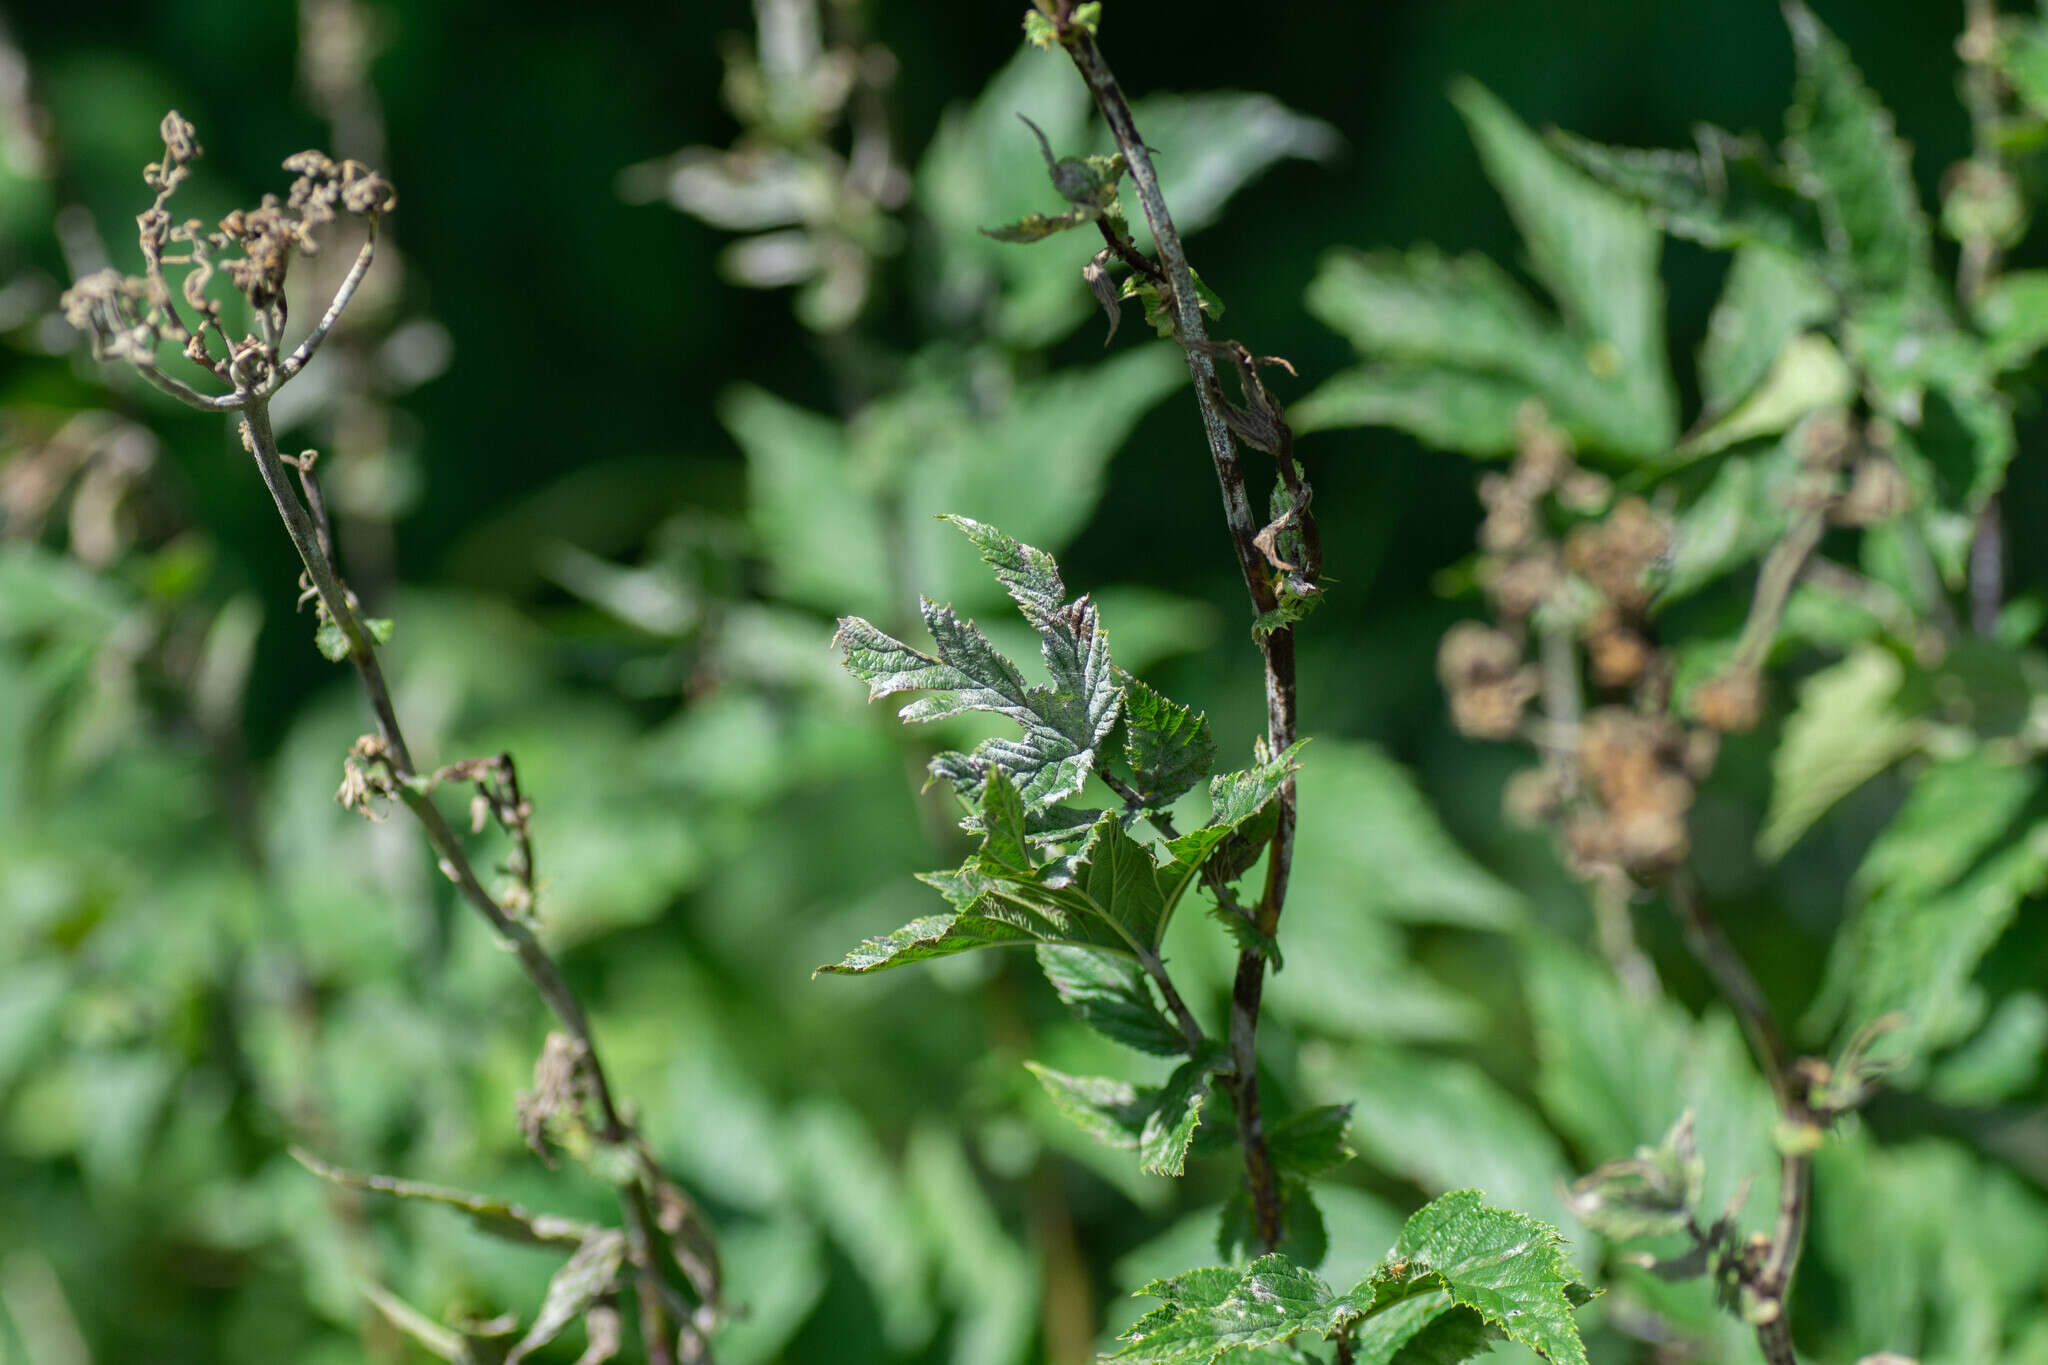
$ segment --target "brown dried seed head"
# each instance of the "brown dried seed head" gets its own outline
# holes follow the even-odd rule
[[[1502,616],[1511,620],[1520,620],[1529,616],[1558,589],[1563,580],[1562,568],[1554,550],[1547,548],[1503,560],[1488,560],[1481,566],[1480,584],[1491,594]]]
[[[1690,703],[1692,714],[1702,724],[1720,733],[1746,733],[1754,729],[1761,717],[1762,693],[1760,677],[1753,668],[1725,673],[1707,681],[1694,690]]]
[[[1511,737],[1519,725],[1523,708],[1539,689],[1535,670],[1523,667],[1521,645],[1505,633],[1473,620],[1454,625],[1439,646],[1438,675],[1451,703],[1454,723],[1461,732],[1475,738],[1502,739]]]
[[[1642,678],[1655,654],[1647,640],[1611,606],[1602,608],[1588,625],[1585,640],[1593,680],[1600,687],[1615,688],[1631,686]]]
[[[1654,594],[1644,581],[1648,570],[1664,555],[1670,544],[1669,525],[1639,497],[1623,498],[1603,522],[1576,527],[1567,539],[1565,560],[1571,569],[1586,578],[1609,602],[1627,611],[1639,612],[1646,608]]]

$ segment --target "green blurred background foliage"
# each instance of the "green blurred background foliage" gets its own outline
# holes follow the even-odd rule
[[[729,233],[659,205],[677,148],[733,143],[721,42],[752,50],[755,12],[735,3],[566,14],[553,5],[105,3],[6,16],[24,80],[0,95],[0,1201],[0,1360],[405,1359],[354,1285],[372,1275],[431,1311],[483,1315],[538,1302],[552,1260],[488,1242],[439,1209],[369,1205],[320,1187],[283,1147],[601,1218],[610,1191],[532,1161],[510,1120],[543,1028],[537,1001],[452,903],[407,830],[351,817],[330,800],[342,753],[365,725],[351,682],[309,650],[288,549],[226,426],[101,378],[51,306],[101,234],[119,264],[161,112],[180,108],[208,147],[189,210],[250,202],[303,145],[371,159],[400,189],[386,256],[285,440],[322,447],[351,582],[398,630],[391,652],[400,708],[428,762],[510,749],[535,805],[544,915],[651,1138],[717,1217],[743,1318],[721,1343],[728,1360],[1077,1360],[1136,1313],[1127,1292],[1208,1259],[1232,1163],[1196,1163],[1181,1183],[1144,1177],[1054,1113],[1020,1059],[1079,1073],[1126,1068],[1061,1012],[1024,955],[984,955],[859,983],[809,977],[851,943],[932,908],[910,873],[958,860],[949,814],[917,793],[925,742],[862,702],[825,647],[838,613],[903,624],[919,591],[987,612],[988,583],[927,512],[969,513],[1059,554],[1068,583],[1096,592],[1123,664],[1208,712],[1228,752],[1258,726],[1258,677],[1177,356],[1132,324],[1105,357],[1073,243],[1003,248],[972,231],[1048,204],[1022,107],[1065,149],[1086,136],[1079,86],[1054,58],[1016,64],[1015,15],[975,5],[825,6],[873,44],[901,208],[848,207],[810,223],[810,246],[873,271],[859,316],[734,283]],[[1333,596],[1302,632],[1303,818],[1286,969],[1268,990],[1268,1084],[1291,1104],[1351,1102],[1361,1158],[1320,1187],[1334,1284],[1367,1271],[1423,1196],[1469,1184],[1565,1229],[1584,1268],[1619,1262],[1563,1210],[1558,1183],[1698,1112],[1712,1207],[1754,1174],[1750,1210],[1769,1208],[1771,1106],[1734,1027],[1661,915],[1637,921],[1668,995],[1636,1000],[1591,953],[1587,905],[1544,841],[1500,819],[1500,786],[1522,759],[1452,732],[1432,673],[1438,635],[1472,606],[1440,590],[1478,525],[1472,465],[1380,430],[1306,438]],[[1526,120],[1620,145],[1685,145],[1694,119],[1776,135],[1792,68],[1776,8],[1465,0],[1327,13],[1192,3],[1149,14],[1123,0],[1105,27],[1131,92],[1269,91],[1287,105],[1140,106],[1174,195],[1205,136],[1238,136],[1248,184],[1217,187],[1192,255],[1230,308],[1226,329],[1320,382],[1354,358],[1301,304],[1327,249],[1431,243],[1516,264],[1521,247],[1444,92],[1468,72]],[[1795,1306],[1800,1337],[1843,1359],[1887,1347],[1935,1361],[2048,1361],[2044,936],[2037,899],[1976,970],[1966,1023],[1911,1090],[1885,1099],[1822,1154],[1815,1231]],[[1814,1000],[1852,871],[1908,790],[1903,776],[1865,783],[1774,866],[1748,859],[1770,788],[1768,735],[1730,742],[1694,822],[1730,930],[1787,1018]],[[1912,140],[1923,198],[1969,142],[1954,86],[1954,7],[1899,0],[1823,10]],[[1750,1360],[1748,1333],[1692,1286],[1622,1274],[1584,1317],[1596,1361],[1652,1360],[1641,1311],[1655,1307],[1704,1360]],[[1665,248],[1671,355],[1695,353],[1726,262],[1677,241]],[[2043,462],[2021,456],[2006,503],[2014,586],[2048,583]],[[1189,915],[1167,945],[1205,1018],[1227,994],[1228,945]]]

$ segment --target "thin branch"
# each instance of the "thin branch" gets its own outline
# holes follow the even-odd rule
[[[415,784],[417,775],[372,640],[323,547],[317,526],[290,486],[269,417],[267,397],[251,393],[241,413],[244,437],[316,593],[348,643],[348,650],[374,714],[397,794],[417,820],[444,874],[505,945],[512,949],[533,986],[584,1053],[605,1143],[624,1144],[632,1138],[598,1054],[586,1014],[566,979],[526,922],[507,913],[480,883],[465,849],[430,796]],[[621,1188],[631,1256],[640,1282],[640,1306],[651,1360],[672,1363],[674,1331],[666,1308],[658,1261],[659,1219],[650,1185],[658,1189],[661,1178],[642,1148],[642,1177]]]
[[[295,350],[278,364],[265,392],[271,392],[298,373],[311,358],[336,324],[364,278],[373,259],[377,238],[379,215],[372,213],[366,217],[367,236],[354,261],[320,320]]]
[[[1171,304],[1221,492],[1228,529],[1256,616],[1276,611],[1278,602],[1265,559],[1255,542],[1261,525],[1252,512],[1237,449],[1222,406],[1214,363],[1202,346],[1207,337],[1192,273],[1145,144],[1138,131],[1127,100],[1092,37],[1062,6],[1055,19],[1060,39],[1089,88],[1123,156],[1171,288]],[[1256,951],[1241,952],[1233,986],[1230,1035],[1234,1072],[1231,1084],[1259,1239],[1269,1251],[1277,1245],[1282,1231],[1283,1202],[1263,1130],[1257,1085],[1256,1032],[1266,962]],[[1295,650],[1292,629],[1284,626],[1259,637],[1264,656],[1269,748],[1282,753],[1294,742],[1296,726]],[[1278,823],[1269,850],[1267,885],[1253,922],[1268,937],[1275,931],[1284,902],[1292,856],[1296,815],[1295,785],[1290,779],[1278,794]]]
[[[217,395],[209,395],[199,392],[180,380],[164,372],[152,363],[137,363],[134,368],[148,382],[166,394],[201,411],[224,412],[240,410],[245,404],[249,395],[239,392]]]
[[[1207,1039],[1199,1024],[1173,984],[1163,963],[1156,953],[1141,946],[1137,953],[1139,962],[1154,981],[1180,1026],[1190,1057],[1199,1056]]]
[[[1774,544],[1760,568],[1750,612],[1736,648],[1731,670],[1745,672],[1759,669],[1775,639],[1793,586],[1822,538],[1827,524],[1827,504],[1823,502],[1799,511],[1784,537]]]

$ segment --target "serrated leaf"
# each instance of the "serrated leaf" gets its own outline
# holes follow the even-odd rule
[[[1006,946],[1044,942],[1048,935],[1036,934],[998,917],[955,912],[922,917],[887,935],[868,938],[837,963],[821,965],[814,974],[858,974],[925,961],[983,947]]]
[[[1786,0],[1784,8],[1798,71],[1794,105],[1788,116],[1787,156],[1800,190],[1817,204],[1830,254],[1843,281],[1856,293],[1926,300],[1937,294],[1928,222],[1914,185],[1908,151],[1896,136],[1893,120],[1864,82],[1845,48],[1799,0]]]
[[[585,1242],[552,1278],[534,1322],[505,1358],[505,1365],[516,1365],[552,1341],[572,1322],[586,1313],[599,1299],[618,1291],[627,1249],[625,1234],[609,1229]]]
[[[1463,1191],[1430,1204],[1410,1219],[1395,1249],[1373,1275],[1343,1295],[1284,1253],[1261,1256],[1241,1273],[1209,1269],[1154,1283],[1141,1292],[1166,1300],[1123,1334],[1124,1347],[1107,1359],[1134,1365],[1202,1365],[1343,1334],[1352,1340],[1350,1359],[1382,1365],[1458,1365],[1501,1335],[1529,1346],[1559,1365],[1583,1365],[1585,1357],[1570,1310],[1590,1296],[1558,1252],[1555,1230],[1522,1215],[1483,1206],[1475,1191]]]
[[[950,781],[967,800],[978,804],[990,774],[999,769],[1015,779],[1028,811],[1042,812],[1081,788],[1095,767],[1098,749],[1118,719],[1123,697],[1096,610],[1085,596],[1070,604],[1055,600],[1064,592],[1050,557],[969,519],[955,518],[953,523],[975,541],[1040,637],[1051,686],[1027,686],[1019,672],[971,622],[962,621],[950,608],[924,599],[920,610],[937,649],[936,657],[905,644],[859,618],[843,618],[834,639],[847,670],[868,684],[870,700],[914,689],[929,693],[899,710],[900,719],[912,723],[942,720],[970,711],[993,712],[1016,722],[1023,732],[1021,739],[991,738],[969,754],[941,753],[931,763],[931,772]]]
[[[1757,842],[1759,854],[1769,862],[1781,858],[1835,803],[1921,743],[1921,726],[1900,699],[1906,672],[1896,657],[1877,645],[1866,645],[1805,680],[1772,759],[1773,788]]]
[[[1533,388],[1523,379],[1486,373],[1462,373],[1409,364],[1368,364],[1339,372],[1288,408],[1288,420],[1297,435],[1360,426],[1386,426],[1407,432],[1429,447],[1480,457],[1507,456],[1516,451],[1516,418],[1523,405],[1536,396]]]
[[[1873,1055],[1895,1063],[1909,1062],[1965,1036],[1974,1023],[1965,995],[1981,959],[2004,932],[2024,900],[2048,885],[2048,803],[2039,766],[2004,762],[1978,749],[1929,766],[1917,777],[1903,807],[1870,846],[1853,882],[1862,904],[1851,927],[1838,938],[1830,960],[1823,1007],[1852,1027],[1896,1011],[1904,1022],[1873,1045]]]
[[[1776,250],[1751,246],[1736,252],[1709,322],[1698,360],[1702,402],[1709,414],[1725,413],[1762,381],[1788,342],[1801,332],[1831,320],[1838,310],[1837,298],[1809,263]]]
[[[1308,1328],[1311,1319],[1328,1308],[1335,1297],[1327,1285],[1280,1254],[1261,1258],[1245,1271],[1202,1270],[1147,1286],[1141,1293],[1169,1297],[1166,1307],[1148,1314],[1123,1335],[1124,1347],[1107,1359],[1135,1365],[1205,1365],[1224,1356],[1285,1343]]]
[[[1823,246],[1814,206],[1800,196],[1789,173],[1758,139],[1739,137],[1703,124],[1696,129],[1696,151],[1641,150],[1603,146],[1561,131],[1550,134],[1551,144],[1603,186],[1645,209],[1664,231],[1720,250],[1766,244],[1781,256],[1817,253]]]
[[[1182,1052],[1186,1043],[1180,1032],[1168,1022],[1153,999],[1142,968],[1130,957],[1115,953],[1065,945],[1042,945],[1036,950],[1039,964],[1063,1003],[1081,1020],[1110,1039],[1148,1054],[1168,1056]]]
[[[1585,1365],[1586,1356],[1571,1312],[1585,1291],[1561,1249],[1562,1238],[1553,1227],[1519,1213],[1488,1207],[1477,1190],[1462,1190],[1440,1197],[1411,1217],[1375,1282],[1405,1283],[1434,1273],[1455,1302],[1471,1308],[1508,1338],[1535,1349],[1555,1365]]]
[[[1221,1059],[1220,1051],[1211,1050],[1202,1057],[1191,1059],[1176,1069],[1160,1089],[1140,1135],[1141,1169],[1150,1175],[1178,1177],[1184,1173],[1186,1153],[1199,1122],[1210,1079]]]
[[[1211,859],[1227,850],[1230,839],[1263,812],[1298,765],[1294,761],[1307,740],[1301,740],[1277,757],[1265,757],[1252,768],[1211,777],[1209,790],[1212,812],[1208,823],[1173,840],[1167,846],[1173,861],[1160,871],[1162,891],[1169,912]]]
[[[1450,1303],[1448,1295],[1439,1290],[1396,1301],[1359,1324],[1353,1359],[1356,1365],[1457,1365],[1488,1352],[1502,1334],[1475,1311]]]
[[[1340,1104],[1311,1108],[1269,1127],[1267,1131],[1269,1153],[1277,1169],[1304,1180],[1325,1174],[1351,1160],[1356,1154],[1348,1139],[1352,1105]]]
[[[1627,452],[1654,457],[1677,435],[1677,399],[1665,362],[1663,291],[1658,269],[1661,235],[1641,211],[1590,180],[1545,145],[1498,100],[1474,81],[1455,82],[1450,97],[1467,123],[1489,178],[1505,201],[1528,247],[1531,269],[1558,302],[1566,323],[1604,363],[1588,367],[1608,383]]]
[[[1137,1149],[1158,1096],[1158,1090],[1115,1078],[1072,1076],[1028,1059],[1024,1064],[1038,1081],[1059,1111],[1105,1145],[1128,1149]]]
[[[1124,675],[1123,733],[1125,738],[1124,758],[1132,773],[1132,784],[1146,808],[1164,808],[1210,774],[1215,762],[1215,742],[1205,716],[1171,701],[1140,680]]]
[[[1221,1059],[1221,1050],[1212,1048],[1179,1066],[1161,1087],[1138,1086],[1112,1078],[1070,1076],[1029,1060],[1025,1064],[1061,1112],[1107,1146],[1137,1149],[1146,1174],[1177,1177],[1183,1173],[1186,1150],[1198,1124],[1209,1081]]]

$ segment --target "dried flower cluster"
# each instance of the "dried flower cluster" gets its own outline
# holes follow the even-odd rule
[[[1668,521],[1638,496],[1615,500],[1609,480],[1576,464],[1567,439],[1532,401],[1519,416],[1519,453],[1506,473],[1488,474],[1479,490],[1486,509],[1478,575],[1496,622],[1461,621],[1444,636],[1437,668],[1461,733],[1501,741],[1527,732],[1543,753],[1543,765],[1510,785],[1505,799],[1512,817],[1556,825],[1572,865],[1589,878],[1616,871],[1649,878],[1677,867],[1690,851],[1686,823],[1697,782],[1711,769],[1717,745],[1710,729],[1691,729],[1666,715],[1673,666],[1648,620],[1660,568],[1672,545]],[[1581,718],[1579,659],[1601,704]],[[1544,715],[1533,723],[1526,712],[1541,697]]]
[[[374,222],[397,204],[395,190],[385,178],[354,161],[336,162],[318,150],[297,153],[282,164],[296,176],[284,201],[267,194],[256,208],[231,211],[210,231],[198,219],[174,220],[168,203],[202,153],[192,124],[173,110],[161,122],[164,158],[145,167],[142,178],[157,198],[137,219],[145,273],[137,278],[109,268],[80,279],[62,298],[66,318],[91,339],[95,358],[124,360],[175,395],[208,407],[234,408],[236,395],[267,394],[303,366],[360,279],[354,271],[312,337],[290,356],[280,354],[286,316],[284,287],[293,252],[312,256],[318,249],[315,231],[345,213]],[[160,346],[168,337],[185,359],[229,385],[232,393],[212,397],[194,392],[158,371]],[[233,338],[224,319],[223,301],[209,291],[215,275],[222,273],[248,306],[252,330]],[[168,271],[179,266],[185,270],[174,291]]]

